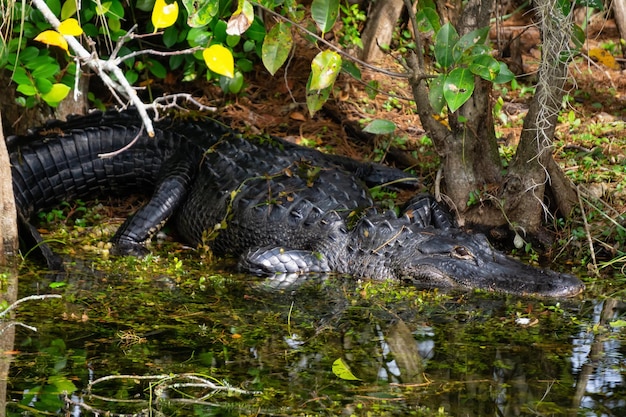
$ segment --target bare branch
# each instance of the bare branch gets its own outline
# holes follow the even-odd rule
[[[178,100],[183,100],[196,106],[200,111],[207,112],[217,112],[217,107],[207,106],[201,103],[197,100],[189,93],[178,93],[176,94],[172,94],[166,95],[162,97],[156,98],[151,104],[146,104],[146,108],[154,110],[157,112],[160,110],[174,109],[184,109],[178,105]]]
[[[114,89],[124,96],[136,107],[150,137],[154,137],[154,130],[152,122],[147,113],[145,106],[138,96],[136,92],[127,80],[119,67],[113,62],[92,56],[74,36],[64,35],[69,45],[82,62],[93,70],[103,81],[108,87]],[[58,29],[60,22],[47,5],[44,0],[31,0],[35,6],[43,15],[46,20],[56,29]],[[115,77],[115,81],[107,74],[111,73]]]
[[[38,300],[52,298],[62,298],[61,295],[51,294],[47,295],[33,295],[22,298],[19,299],[12,303],[9,307],[4,310],[0,312],[0,318],[7,314],[9,312],[16,308],[18,305],[24,302],[32,300]]]

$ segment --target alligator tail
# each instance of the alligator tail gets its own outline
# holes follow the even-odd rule
[[[50,267],[58,270],[59,260],[46,245],[34,226],[27,222],[36,212],[50,208],[62,202],[78,198],[92,198],[102,195],[123,195],[140,191],[151,192],[158,180],[163,162],[177,149],[179,140],[174,133],[159,129],[157,141],[142,133],[141,127],[136,118],[133,125],[127,116],[120,119],[100,114],[65,124],[54,123],[23,137],[10,137],[7,141],[11,161],[14,192],[21,225],[22,236],[27,236],[40,250]],[[136,139],[136,143],[128,150],[104,159],[100,155],[117,151]]]

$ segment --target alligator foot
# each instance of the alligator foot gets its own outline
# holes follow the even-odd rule
[[[406,205],[403,212],[413,220],[411,222],[421,227],[433,226],[437,229],[446,230],[455,228],[454,220],[445,208],[435,200],[434,196],[427,194],[420,194],[410,200]]]
[[[242,256],[239,263],[239,267],[241,271],[264,276],[283,273],[331,272],[331,270],[324,256],[316,252],[301,250],[291,250],[279,247],[265,247],[250,250]]]
[[[121,256],[127,256],[144,257],[151,252],[141,243],[140,243],[131,240],[121,239],[118,240],[113,240],[113,246],[110,252],[114,255]]]

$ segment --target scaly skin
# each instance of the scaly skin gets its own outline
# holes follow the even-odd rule
[[[171,220],[184,240],[192,245],[207,244],[218,256],[237,256],[244,270],[259,274],[318,272],[335,272],[373,279],[397,279],[424,287],[449,287],[474,288],[525,295],[570,296],[579,293],[584,287],[576,277],[530,267],[493,250],[484,236],[468,234],[456,229],[443,210],[428,196],[417,196],[401,215],[377,212],[364,182],[371,186],[392,182],[416,183],[416,179],[398,170],[376,164],[362,163],[349,158],[328,155],[275,138],[246,138],[210,119],[191,121],[163,121],[156,124],[156,139],[149,138],[141,132],[139,120],[133,113],[96,114],[62,123],[56,122],[25,137],[13,137],[8,140],[13,171],[15,197],[26,235],[37,243],[42,241],[36,229],[26,222],[36,212],[75,198],[91,198],[101,195],[146,192],[152,196],[149,202],[121,226],[113,239],[117,253],[139,255],[146,253],[145,242],[167,221]],[[130,149],[108,159],[99,158],[98,154],[116,151],[136,138],[136,143]],[[51,267],[60,268],[60,260],[43,244],[41,249]]]

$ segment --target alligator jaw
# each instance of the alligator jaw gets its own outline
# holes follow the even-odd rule
[[[414,282],[417,286],[475,289],[526,296],[555,297],[571,297],[581,293],[586,286],[575,276],[533,267],[518,261],[492,249],[485,237],[479,234],[471,235],[457,230],[444,233],[436,231],[428,238],[421,241],[419,247],[419,255],[414,257],[402,266],[398,274],[403,280]]]
[[[411,267],[409,271],[405,270],[401,276],[404,281],[410,282],[419,287],[432,288],[446,288],[479,289],[492,292],[508,293],[523,296],[553,297],[558,298],[572,297],[581,293],[586,287],[576,276],[558,273],[550,270],[537,269],[501,255],[507,264],[500,262],[487,266],[470,266],[452,258],[429,259],[427,264],[422,263]]]

